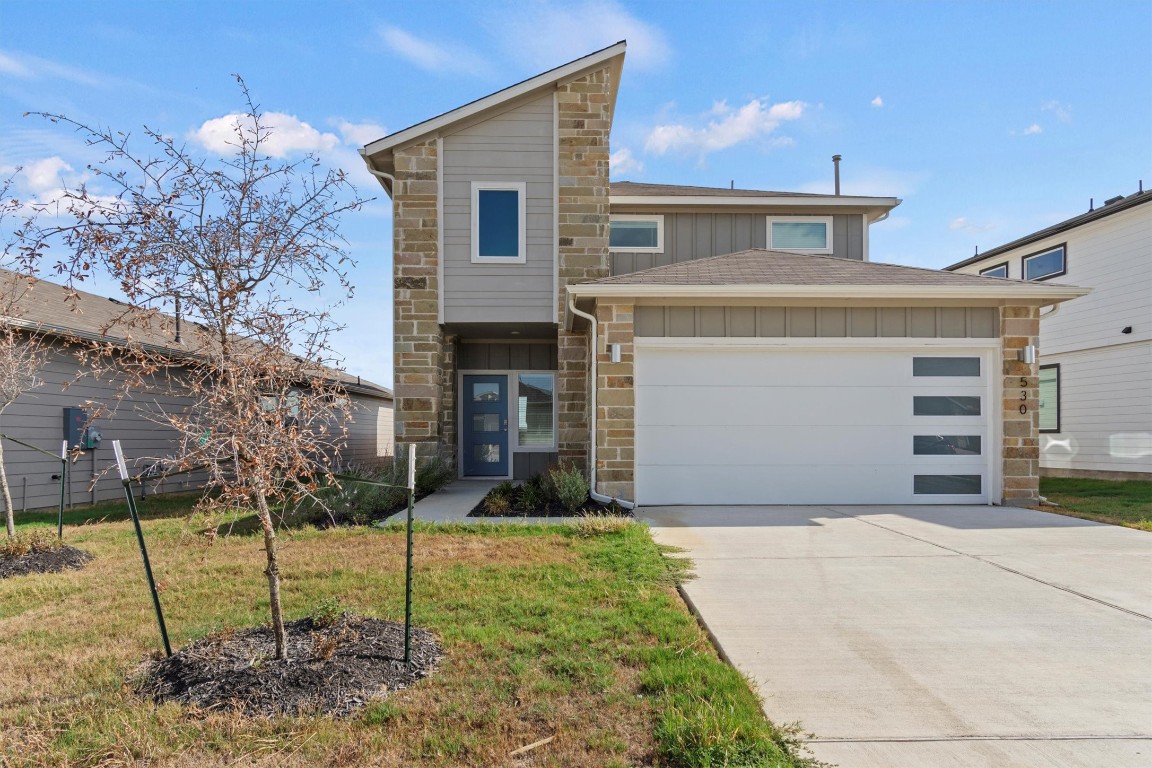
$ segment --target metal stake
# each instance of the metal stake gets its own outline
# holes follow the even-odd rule
[[[131,479],[128,474],[119,440],[112,442],[120,475],[129,507],[130,514],[133,522],[156,615],[166,655],[171,658],[172,653],[161,605],[155,583],[135,501],[131,488]]]
[[[413,515],[415,488],[416,445],[412,442],[409,446],[408,465],[408,497],[406,531],[407,540],[406,545],[406,568],[405,613],[404,661],[407,667],[411,665],[411,615],[412,593],[413,549]]]
[[[65,492],[68,463],[67,454],[67,439],[62,442],[61,456],[60,491],[60,499],[58,513],[58,538],[62,541],[62,530],[65,501]]]

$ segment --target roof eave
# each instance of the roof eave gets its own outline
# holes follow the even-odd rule
[[[898,197],[851,197],[830,195],[797,197],[791,196],[766,196],[762,197],[742,196],[681,196],[613,195],[609,201],[611,206],[632,207],[642,206],[677,207],[788,207],[800,208],[829,207],[874,208],[884,212],[892,210],[903,201]]]
[[[981,286],[903,285],[804,285],[764,284],[711,285],[641,284],[607,284],[585,283],[568,286],[568,291],[576,297],[601,298],[623,297],[646,298],[722,298],[743,299],[772,298],[819,299],[840,298],[856,300],[863,299],[965,299],[1008,302],[1015,301],[1046,306],[1087,295],[1092,289],[1069,286],[1032,284]]]

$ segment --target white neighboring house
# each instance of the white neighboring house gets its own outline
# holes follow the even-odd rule
[[[1091,294],[1054,307],[1041,317],[1039,422],[1042,475],[1152,480],[1152,194],[1151,190],[1109,200],[1101,207],[947,267],[951,271],[1037,281],[1052,279],[1094,289]]]

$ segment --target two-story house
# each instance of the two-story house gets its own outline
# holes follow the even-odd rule
[[[455,454],[462,477],[524,477],[560,459],[586,466],[594,495],[648,504],[845,503],[916,503],[1028,501],[1037,496],[1037,373],[1032,355],[1038,340],[1039,309],[1085,293],[1075,288],[871,263],[867,228],[900,203],[896,198],[822,195],[609,182],[609,139],[626,44],[622,42],[368,144],[361,153],[394,201],[395,440]]]
[[[1110,199],[1104,205],[945,268],[954,272],[1032,281],[1060,280],[1094,289],[1089,296],[1066,305],[1056,306],[1041,315],[1039,425],[1042,475],[1152,480],[1152,191],[1143,191]]]

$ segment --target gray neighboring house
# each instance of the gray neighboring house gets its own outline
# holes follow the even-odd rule
[[[609,181],[610,133],[626,45],[622,42],[372,142],[360,152],[393,201],[396,440],[453,456],[463,477],[523,478],[559,460],[586,467],[593,496],[647,504],[1025,503],[1038,498],[1037,370],[1032,355],[1038,341],[1040,309],[1087,293],[1069,285],[1013,281],[872,263],[868,230],[901,202],[894,197],[807,194]]]
[[[86,400],[108,404],[109,414],[93,421],[104,437],[99,448],[87,451],[71,466],[66,500],[73,505],[124,497],[116,472],[111,441],[120,440],[129,462],[139,457],[165,457],[176,434],[144,415],[153,408],[180,409],[189,401],[158,391],[133,392],[130,398],[115,402],[119,382],[95,377],[62,338],[121,343],[115,332],[103,333],[131,308],[120,301],[80,291],[73,311],[66,301],[66,288],[40,279],[17,301],[17,317],[0,318],[7,325],[35,330],[47,340],[49,359],[38,375],[42,383],[19,398],[0,417],[0,432],[58,454],[66,431],[67,409],[83,409]],[[342,384],[353,405],[352,420],[346,424],[349,442],[341,458],[344,463],[371,464],[392,453],[392,395],[388,389],[342,372],[332,371],[333,379]],[[16,511],[54,506],[59,502],[59,462],[8,440],[3,449]],[[179,355],[189,351],[165,331],[133,328],[133,339]],[[148,492],[189,490],[200,486],[204,479],[192,474],[149,485]],[[7,270],[0,270],[0,289],[11,295],[12,281],[24,279]]]
[[[1043,475],[1121,479],[1152,479],[1152,191],[1143,191],[1107,200],[1104,205],[947,267],[949,271],[1039,282],[1058,279],[1094,289],[1089,296],[1042,314],[1040,324],[1040,467]]]

